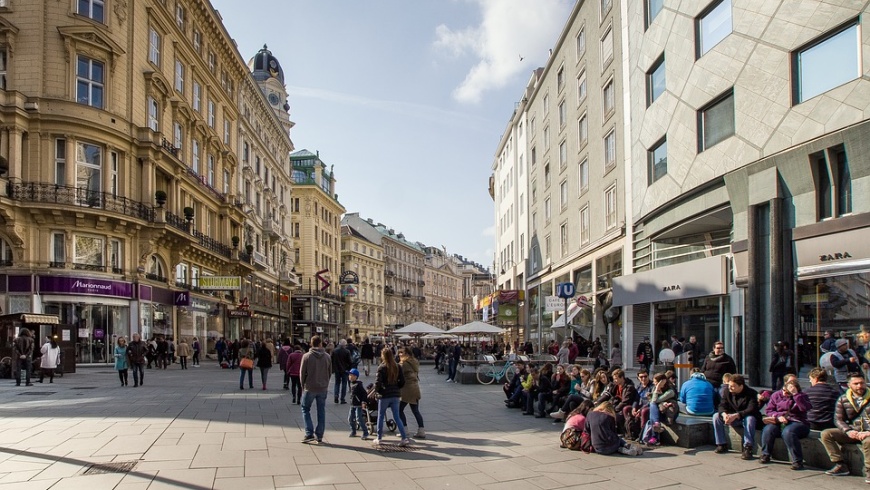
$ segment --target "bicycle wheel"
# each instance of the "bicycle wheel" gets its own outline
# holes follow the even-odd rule
[[[510,383],[512,382],[515,375],[515,371],[513,365],[511,365],[506,367],[505,377],[507,382]]]
[[[495,379],[493,371],[493,366],[489,364],[482,364],[477,367],[476,374],[479,383],[484,384],[489,384],[493,383]]]

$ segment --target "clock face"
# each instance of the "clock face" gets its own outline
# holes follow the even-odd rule
[[[276,106],[280,103],[280,99],[276,93],[269,93],[268,98],[269,102],[274,106]]]

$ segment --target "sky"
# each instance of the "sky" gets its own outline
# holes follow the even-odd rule
[[[534,69],[545,64],[549,49],[555,44],[575,0],[210,0],[245,60],[249,60],[265,43],[282,64],[294,128],[290,132],[295,148],[318,152],[326,165],[334,165],[339,200],[348,210],[404,233],[407,239],[438,247],[490,267],[493,262],[495,219],[488,181],[499,141]]]

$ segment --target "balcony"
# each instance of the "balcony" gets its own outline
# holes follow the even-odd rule
[[[94,264],[80,263],[73,263],[72,265],[75,270],[93,271],[96,272],[106,272],[107,270],[106,266]]]
[[[421,287],[425,287],[425,281],[421,280],[418,280],[417,283],[418,286]]]
[[[260,252],[255,251],[252,253],[253,261],[254,265],[263,270],[269,268],[268,257]]]
[[[185,167],[188,175],[194,180],[202,187],[208,191],[212,196],[222,203],[226,203],[226,196],[220,191],[212,186],[208,182],[207,176],[199,174],[190,167]]]
[[[424,303],[426,302],[426,297],[424,296],[418,296],[417,299],[419,302]]]
[[[271,220],[272,219],[264,220],[263,226],[263,230],[264,234],[268,235],[270,239],[276,240],[280,239],[281,235],[280,230],[278,224]]]
[[[385,277],[395,277],[396,275],[397,274],[393,271],[388,269],[384,271]]]
[[[6,259],[4,260],[0,260],[0,267],[9,267],[13,266],[13,262],[12,259]]]
[[[87,189],[46,183],[31,182],[8,183],[7,194],[11,199],[26,202],[54,205],[65,205],[113,212],[151,222],[155,219],[154,209],[149,205],[105,192],[92,191]]]
[[[150,273],[145,273],[145,278],[153,281],[160,282],[164,283],[167,282],[167,278],[156,274]]]
[[[166,138],[162,138],[161,147],[170,154],[176,158],[180,159],[179,152],[179,148],[174,147],[172,143],[167,140]]]

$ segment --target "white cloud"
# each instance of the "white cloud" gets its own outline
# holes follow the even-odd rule
[[[436,27],[434,47],[452,57],[470,54],[477,58],[477,63],[470,69],[465,78],[452,94],[460,102],[479,102],[484,92],[503,87],[515,76],[545,64],[548,50],[556,42],[575,0],[472,0],[480,6],[482,18],[480,25],[457,30],[443,24]]]

